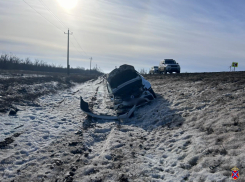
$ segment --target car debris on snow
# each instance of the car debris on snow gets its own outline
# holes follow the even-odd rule
[[[117,68],[112,71],[105,77],[107,90],[110,97],[113,102],[114,106],[114,110],[117,112],[117,116],[104,115],[98,114],[93,113],[89,108],[88,103],[84,101],[82,97],[80,97],[80,109],[88,115],[92,117],[104,119],[121,119],[128,118],[132,116],[136,108],[141,106],[155,99],[156,96],[152,88],[150,83],[141,75],[135,70],[133,66],[124,64]]]

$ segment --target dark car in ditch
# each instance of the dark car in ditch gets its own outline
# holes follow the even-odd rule
[[[115,69],[105,76],[106,82],[106,86],[110,97],[114,105],[114,109],[117,114],[117,118],[126,118],[132,116],[135,109],[155,99],[156,95],[151,87],[151,84],[130,65],[121,65],[120,67]],[[80,106],[82,110],[92,117],[102,118],[109,119],[115,119],[115,117],[106,116],[98,115],[93,114],[88,108],[88,104],[81,99]]]

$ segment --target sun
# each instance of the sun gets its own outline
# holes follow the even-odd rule
[[[74,8],[77,4],[77,0],[56,0],[59,2],[60,6],[61,6],[66,9],[69,10]]]

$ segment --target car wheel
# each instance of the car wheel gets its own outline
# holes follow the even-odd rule
[[[180,73],[180,71],[175,72],[178,73]]]
[[[172,72],[168,72],[171,74],[172,74]]]

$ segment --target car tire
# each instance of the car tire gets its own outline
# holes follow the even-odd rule
[[[177,74],[181,72],[179,71],[176,72]]]

